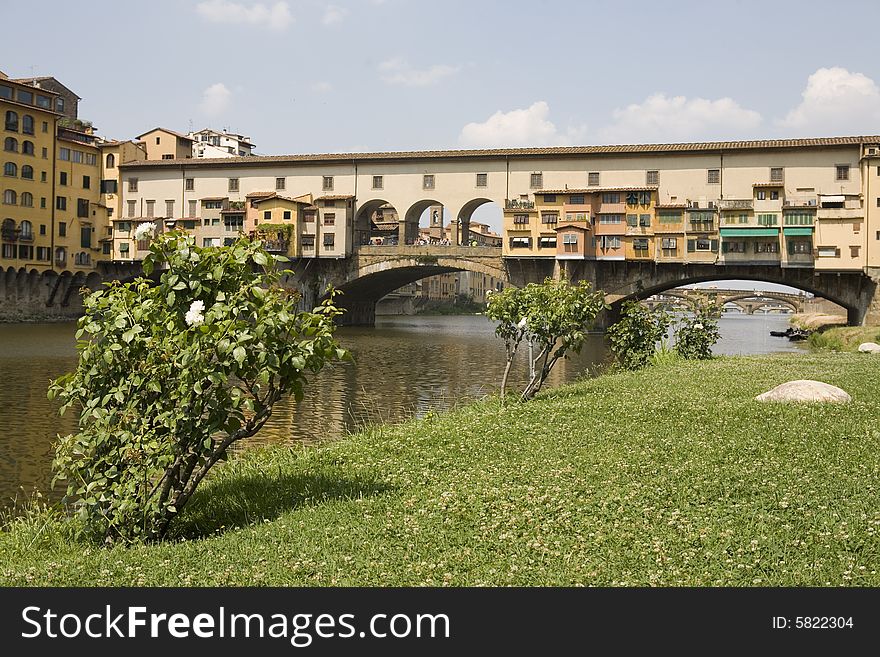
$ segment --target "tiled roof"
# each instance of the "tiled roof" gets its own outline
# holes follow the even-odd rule
[[[256,205],[266,201],[276,199],[292,203],[295,203],[303,205],[309,205],[309,203],[304,201],[295,200],[295,199],[283,196],[276,193],[272,193],[271,195],[258,197],[251,202]]]
[[[592,193],[617,192],[634,191],[657,191],[658,186],[621,186],[617,187],[602,187],[580,188],[538,190],[534,193],[537,195],[556,195],[573,194],[578,195]]]
[[[317,197],[313,200],[317,201],[338,200],[346,200],[355,198],[353,195],[337,194],[335,195],[326,195]]]
[[[198,200],[203,201],[221,201],[226,200],[229,198],[225,196],[223,197],[204,197]]]
[[[273,191],[259,191],[255,192],[251,192],[246,195],[246,198],[266,197],[275,195],[277,193]]]
[[[657,203],[654,207],[658,209],[685,209],[688,207],[686,203]]]
[[[263,164],[286,164],[322,162],[400,161],[430,159],[495,158],[503,157],[518,158],[619,155],[629,154],[713,152],[746,150],[814,148],[838,146],[855,146],[867,142],[880,142],[880,136],[848,136],[801,139],[708,142],[651,144],[579,146],[469,150],[401,151],[379,152],[307,154],[173,160],[156,160],[125,164],[128,168],[180,166],[211,168],[218,167],[257,166]]]
[[[160,130],[173,135],[179,138],[189,141],[194,141],[193,139],[175,131],[165,128],[159,127],[155,127],[135,137],[139,139],[155,131]],[[177,161],[175,160],[163,160],[166,161]]]
[[[753,188],[771,188],[784,187],[784,183],[781,181],[777,182],[765,182],[753,183]]]

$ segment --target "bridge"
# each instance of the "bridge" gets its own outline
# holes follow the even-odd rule
[[[729,304],[736,306],[742,312],[750,315],[759,310],[776,310],[781,309],[796,313],[804,312],[805,303],[809,299],[803,294],[795,294],[773,291],[742,290],[711,288],[674,288],[648,298],[642,302],[649,308],[676,306],[692,307],[699,303],[715,303],[723,307]]]

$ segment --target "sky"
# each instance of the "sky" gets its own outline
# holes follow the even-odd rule
[[[871,27],[880,23],[880,3],[875,0],[822,2],[728,0],[724,2],[549,2],[370,0],[180,0],[63,2],[2,0],[4,23],[31,28],[6,30],[0,44],[0,69],[11,76],[54,75],[81,96],[80,117],[94,122],[103,136],[126,140],[158,125],[184,132],[204,127],[225,128],[251,136],[260,154],[652,142],[867,134],[880,132],[880,64]]]

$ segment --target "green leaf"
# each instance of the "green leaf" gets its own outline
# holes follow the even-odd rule
[[[246,357],[246,353],[245,349],[241,346],[236,346],[233,351],[233,358],[241,365]]]
[[[262,265],[266,265],[268,261],[265,254],[259,251],[253,255],[253,259],[256,264]]]

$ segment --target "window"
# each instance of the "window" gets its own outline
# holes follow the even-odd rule
[[[138,192],[138,178],[128,178],[128,192]]]
[[[41,155],[42,159],[47,159],[48,157],[48,150],[46,147],[42,147],[41,151]]]
[[[81,248],[91,248],[91,244],[92,230],[91,226],[81,226]]]
[[[759,190],[757,191],[756,192],[756,199],[761,201],[766,200],[766,192],[763,190]]]
[[[663,238],[661,241],[661,248],[665,250],[677,250],[677,238]]]
[[[162,157],[163,160],[169,160],[174,159],[174,155],[172,154],[163,154]]]
[[[541,212],[541,224],[556,224],[558,221],[558,216],[559,216],[557,212]]]
[[[131,218],[136,216],[136,200],[127,200],[127,216]]]
[[[859,257],[860,247],[858,246],[850,246],[850,254],[851,258],[857,258]]]
[[[836,181],[848,181],[850,178],[850,165],[836,165]]]
[[[757,242],[755,245],[755,253],[778,253],[779,248],[778,242]]]
[[[285,190],[286,183],[286,179],[283,177],[276,177],[275,182],[275,189],[278,190]]]
[[[5,258],[16,258],[16,245],[12,244],[8,244],[4,243],[2,246],[2,256]]]
[[[650,170],[646,172],[646,185],[659,185],[659,171],[655,170]]]
[[[33,260],[34,247],[31,245],[19,245],[19,259]]]
[[[620,194],[616,192],[612,193],[602,193],[602,204],[613,204],[620,203]]]
[[[165,217],[174,217],[174,200],[166,200],[166,206]]]
[[[16,139],[11,137],[6,137],[4,143],[4,150],[10,152],[18,152],[18,143]]]
[[[476,187],[486,187],[487,185],[488,175],[485,173],[476,173]]]
[[[770,193],[770,199],[773,200],[778,200],[779,198],[779,192],[776,190],[772,190]]]
[[[29,192],[22,192],[20,199],[20,205],[24,207],[33,207],[33,195]]]
[[[45,224],[41,224],[39,228],[39,234],[42,236],[46,235],[46,226]]]
[[[155,142],[157,145],[160,144],[160,137],[157,136],[155,139]]]
[[[239,231],[243,229],[243,215],[228,215],[224,217],[224,227],[226,231]]]
[[[661,211],[659,215],[659,219],[660,223],[680,223],[682,220],[682,216],[680,212],[672,211]]]
[[[26,114],[22,116],[22,133],[26,134],[35,135],[34,120],[33,116]]]
[[[335,225],[335,213],[324,213],[323,218],[323,222],[325,226],[331,226]]]
[[[191,217],[196,217],[197,211],[197,200],[188,200],[188,211],[187,216],[193,218]]]
[[[767,226],[773,226],[777,225],[778,215],[770,213],[772,214],[757,214],[757,221],[758,225]]]
[[[379,190],[383,189],[383,176],[379,175],[373,175],[372,178],[372,189],[376,189]]]
[[[12,162],[7,162],[4,166],[4,175],[7,176],[16,177],[18,172],[17,165]]]
[[[17,193],[13,190],[4,190],[3,204],[13,205],[17,204]]]
[[[707,184],[720,184],[720,169],[707,169]]]
[[[46,121],[42,122],[42,131],[43,133],[47,133],[48,131],[48,122],[44,122]]]
[[[39,261],[49,261],[51,258],[51,249],[48,247],[42,247],[38,246],[36,249],[36,259]]]
[[[20,239],[33,239],[33,233],[32,222],[25,220],[23,220],[20,225]]]
[[[838,257],[840,251],[835,247],[824,247],[820,246],[817,250],[818,257]]]
[[[621,248],[621,238],[618,236],[602,236],[600,240],[600,248],[604,250],[613,250]]]
[[[733,242],[725,240],[721,245],[723,253],[746,253],[746,243],[741,241],[733,241]]]
[[[316,219],[316,212],[313,210],[309,210],[304,212],[303,217],[303,222],[314,222]]]
[[[45,171],[41,171],[41,176],[40,178],[41,182],[46,182],[47,180],[47,172]]]
[[[623,223],[623,214],[599,214],[599,224],[618,224]]]
[[[146,200],[146,216],[150,218],[154,217],[154,213],[155,201],[153,200]]]
[[[309,249],[314,248],[315,242],[315,235],[303,235],[301,243],[303,247]]]
[[[83,152],[75,150],[73,150],[72,153],[72,161],[75,163],[82,163],[83,161]]]
[[[651,226],[651,218],[650,214],[639,214],[639,227],[647,227]]]
[[[291,211],[289,210],[285,210],[283,213],[283,220],[290,220],[291,218]]]
[[[228,178],[228,191],[235,192],[239,191],[239,178]]]
[[[19,118],[17,113],[10,110],[5,113],[5,130],[12,131],[18,131],[19,127]]]
[[[323,246],[329,248],[334,248],[335,244],[335,235],[331,233],[332,234],[325,234],[323,237]]]
[[[509,245],[511,249],[522,248],[531,248],[532,241],[532,237],[511,237],[509,241]]]
[[[58,223],[58,235],[61,237],[65,237],[67,233],[66,232],[66,222],[62,221]]]
[[[585,204],[585,196],[582,194],[578,195],[571,195],[569,200],[571,205],[581,205]]]
[[[564,252],[577,252],[578,237],[576,233],[563,233],[563,248]]]
[[[118,222],[116,225],[116,230],[119,232],[126,232],[130,231],[131,226],[131,222]]]
[[[7,99],[12,99],[13,95],[11,87],[5,86],[0,85],[0,98]]]
[[[332,191],[334,188],[334,180],[332,176],[323,176],[322,185],[322,189],[325,191]]]
[[[556,249],[557,245],[557,239],[554,235],[554,237],[539,237],[538,244],[538,249],[544,249],[549,248]]]
[[[529,222],[529,214],[515,214],[513,217],[513,223],[516,225],[527,225]]]
[[[82,179],[82,185],[83,189],[90,189],[90,176],[83,176]]]
[[[336,201],[334,200],[327,200],[323,201],[323,207],[326,208],[332,208],[336,207]]]
[[[782,167],[770,167],[770,182],[783,182],[784,171]]]
[[[194,178],[186,178],[185,181],[185,191],[194,191]]]
[[[540,189],[543,185],[543,173],[532,173],[530,176],[530,187],[533,189]]]
[[[88,218],[89,214],[89,200],[87,199],[77,198],[77,218]]]
[[[429,190],[433,190],[435,187],[435,179],[434,175],[427,174],[423,176],[423,189]]]
[[[91,166],[97,166],[97,158],[96,154],[92,153],[84,153],[84,164]]]
[[[41,209],[45,209],[47,205],[47,200],[45,197],[41,197],[40,202],[40,207]]]
[[[59,210],[66,211],[67,207],[67,198],[62,196],[56,196],[56,209]]]
[[[109,169],[111,168],[115,168],[115,155],[111,153],[106,156],[105,161],[105,168]]]
[[[809,240],[794,240],[788,242],[788,253],[791,255],[804,255],[812,253],[812,242]]]
[[[68,182],[68,174],[69,173],[61,171],[59,175],[59,184],[62,186],[67,186]]]
[[[111,253],[112,247],[112,243],[108,241],[102,244],[102,255],[110,255]]]
[[[628,226],[635,227],[638,225],[638,215],[632,214],[628,214],[626,217]]]
[[[103,179],[100,184],[100,192],[103,194],[116,194],[118,190],[117,180],[113,179]]]
[[[649,247],[649,240],[646,238],[634,238],[633,241],[633,247],[634,251],[647,252]]]
[[[599,186],[600,182],[600,172],[588,172],[588,186]]]
[[[272,214],[271,210],[267,210],[263,212],[263,220],[266,221],[271,221],[271,218]]]
[[[813,225],[813,213],[799,212],[797,213],[786,213],[784,216],[784,225]]]

